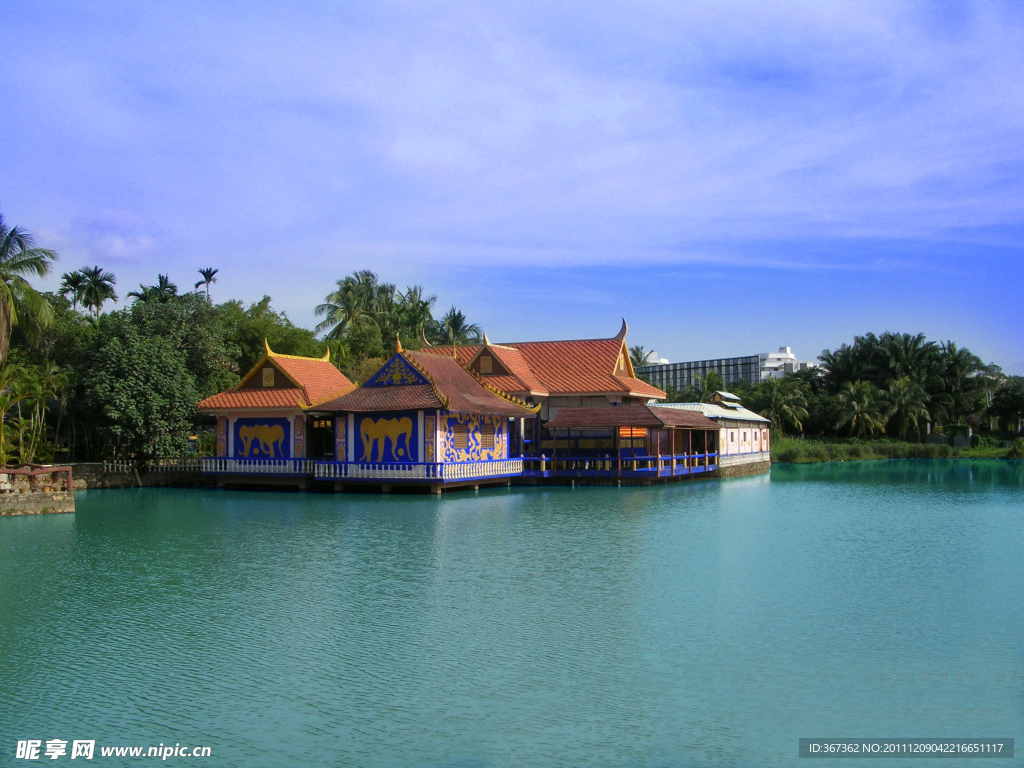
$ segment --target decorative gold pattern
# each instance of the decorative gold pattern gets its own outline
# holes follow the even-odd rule
[[[374,461],[379,462],[385,460],[386,441],[390,440],[391,455],[394,461],[410,461],[410,446],[413,427],[411,418],[407,417],[388,419],[381,418],[376,421],[366,416],[359,425],[362,438],[363,454],[359,461],[368,462]],[[404,448],[400,439],[404,436]]]
[[[294,449],[293,458],[305,458],[305,416],[296,416],[294,419],[294,428],[293,437]]]
[[[335,418],[335,461],[348,461],[347,446],[347,417],[343,415]]]
[[[286,457],[284,441],[285,437],[284,429],[278,424],[272,425],[244,425],[239,427],[238,435],[244,445],[238,455],[246,458],[258,455],[270,458],[281,458]]]
[[[405,356],[396,356],[375,376],[371,383],[374,385],[415,385],[421,383],[419,378],[414,371],[410,371],[407,365]]]
[[[425,456],[424,461],[431,463],[435,461],[436,426],[435,417],[431,415],[424,417],[424,450]]]
[[[507,459],[507,420],[502,418],[469,414],[451,414],[446,417],[445,428],[442,433],[443,442],[442,455],[444,461],[449,462]],[[482,429],[484,425],[493,426],[494,434],[492,446],[482,445]],[[464,448],[456,445],[456,427],[465,428],[465,433],[459,432],[466,435],[467,444]]]

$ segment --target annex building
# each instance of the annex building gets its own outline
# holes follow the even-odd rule
[[[727,385],[742,382],[756,384],[771,378],[778,378],[817,366],[813,361],[799,361],[789,346],[779,347],[778,352],[766,353],[737,357],[673,363],[661,363],[645,365],[637,368],[637,373],[659,388],[680,390],[694,385],[698,377],[705,378],[709,372],[716,371]]]

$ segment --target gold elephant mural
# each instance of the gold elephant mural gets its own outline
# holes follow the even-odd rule
[[[284,443],[285,437],[284,429],[279,425],[268,425],[243,425],[239,427],[238,435],[243,444],[240,453],[241,457],[250,457],[250,454],[264,456],[270,458],[282,458],[287,456]]]
[[[412,460],[410,454],[413,424],[411,418],[407,417],[387,419],[383,418],[375,421],[368,417],[362,420],[360,427],[363,449],[363,454],[359,461],[383,461],[385,456],[385,441],[390,440],[392,460],[397,461],[401,460],[408,461]]]

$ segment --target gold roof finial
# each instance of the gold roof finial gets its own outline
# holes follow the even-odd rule
[[[330,360],[330,350],[329,346],[328,346],[323,357],[321,359],[322,361],[329,362]]]
[[[486,346],[490,346],[490,342],[488,337],[486,331],[484,331],[483,336],[483,344]]]
[[[403,348],[401,344],[400,337],[400,333],[396,333],[396,342],[395,353],[403,353]]]
[[[268,357],[273,355],[273,353],[269,345],[267,338],[265,337],[264,341],[266,354]]]
[[[421,347],[424,349],[428,348],[432,346],[426,337],[424,328],[425,327],[421,326],[420,331],[420,335]]]
[[[627,334],[628,330],[628,326],[625,319],[626,318],[622,318],[622,325],[619,332],[614,338],[620,340],[624,340]]]

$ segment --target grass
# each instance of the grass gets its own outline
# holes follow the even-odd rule
[[[953,448],[947,445],[903,442],[886,438],[863,440],[855,438],[819,439],[803,439],[779,436],[773,432],[771,446],[771,458],[773,463],[812,463],[836,461],[867,460],[909,458],[998,458],[1019,457],[1020,447],[1007,448],[1003,445],[981,445],[971,448]]]

